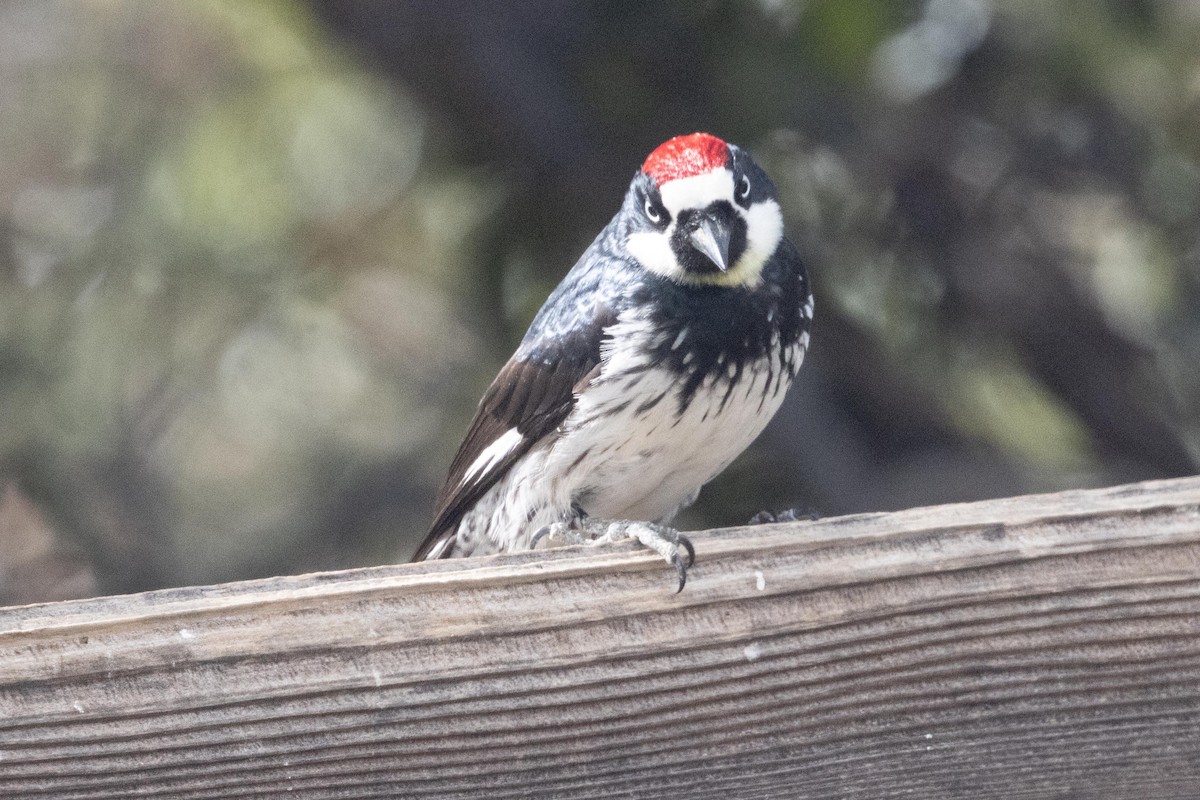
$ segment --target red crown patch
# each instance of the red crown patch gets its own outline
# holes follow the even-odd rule
[[[728,145],[722,140],[710,134],[700,132],[687,135],[674,137],[657,148],[646,158],[641,170],[651,177],[658,187],[672,180],[703,174],[729,165],[731,157]]]

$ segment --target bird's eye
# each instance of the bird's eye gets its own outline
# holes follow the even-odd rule
[[[749,199],[751,190],[751,184],[747,175],[743,175],[739,181],[735,195],[735,199],[743,203]]]
[[[654,202],[653,198],[647,196],[644,205],[644,211],[646,216],[652,223],[661,224],[665,218],[665,212]]]

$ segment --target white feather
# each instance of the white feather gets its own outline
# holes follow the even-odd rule
[[[475,480],[499,463],[522,443],[524,436],[514,427],[507,431],[481,452],[464,473],[460,485],[465,485]]]
[[[580,397],[575,410],[562,427],[563,434],[548,451],[545,467],[550,475],[568,471],[567,466],[582,458],[579,468],[569,472],[559,489],[567,500],[575,493],[587,494],[589,513],[599,518],[620,519],[667,520],[751,443],[774,414],[783,397],[782,392],[759,405],[758,398],[767,394],[768,359],[746,365],[741,380],[747,383],[744,391],[735,392],[722,408],[729,373],[715,375],[696,393],[686,411],[679,416],[678,376],[662,366],[640,372],[631,394],[625,375],[644,364],[647,340],[654,328],[637,313],[627,313],[612,327],[600,374]],[[664,399],[644,411],[639,406],[665,393]]]
[[[523,549],[537,529],[563,519],[562,514],[579,498],[594,518],[669,522],[678,510],[694,501],[702,486],[726,468],[759,434],[783,400],[789,376],[780,366],[786,360],[799,367],[807,337],[787,354],[772,353],[761,360],[746,364],[737,389],[722,406],[728,384],[727,372],[707,378],[684,413],[679,416],[678,377],[665,367],[646,367],[648,342],[659,333],[639,312],[626,312],[607,332],[600,373],[578,396],[576,406],[559,430],[537,443],[467,512],[456,531],[454,555]],[[472,464],[486,470],[485,454],[502,460],[501,438]],[[649,409],[640,408],[665,392],[661,400]]]
[[[669,181],[660,187],[660,193],[663,205],[674,219],[684,209],[705,208],[714,201],[721,200],[732,201],[734,193],[733,173],[723,166],[707,173]]]

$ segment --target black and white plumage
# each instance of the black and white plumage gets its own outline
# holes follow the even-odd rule
[[[705,133],[673,138],[654,151],[633,180],[622,207],[543,305],[517,350],[486,392],[440,493],[432,527],[414,560],[519,550],[530,547],[537,531],[559,534],[581,531],[607,539],[634,536],[676,564],[682,586],[686,567],[679,548],[691,546],[665,524],[754,440],[777,410],[805,355],[813,306],[805,270],[793,245],[783,236],[782,217],[771,181],[743,150]]]

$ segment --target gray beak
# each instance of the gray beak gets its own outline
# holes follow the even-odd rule
[[[691,244],[695,249],[706,257],[722,272],[727,271],[730,236],[729,228],[710,216],[705,216],[701,220],[699,225],[690,233],[689,238]]]

